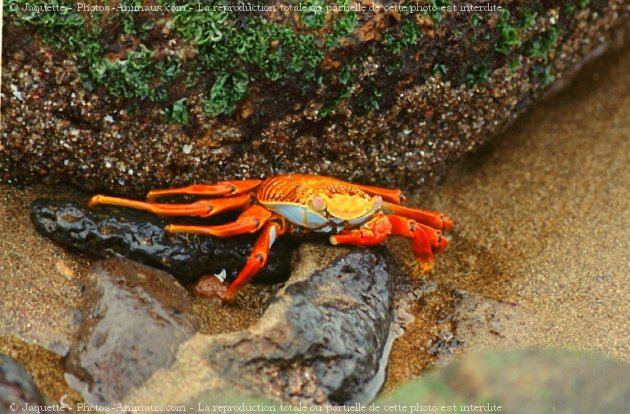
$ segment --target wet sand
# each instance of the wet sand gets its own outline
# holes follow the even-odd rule
[[[0,302],[0,353],[8,355],[18,360],[32,376],[44,395],[52,401],[57,401],[65,394],[74,395],[69,389],[63,378],[62,356],[68,349],[80,320],[81,286],[81,277],[86,267],[86,260],[68,253],[62,248],[39,236],[31,224],[28,213],[30,202],[41,193],[51,196],[59,193],[41,186],[25,190],[2,185],[0,189],[0,273],[0,290],[2,294]]]
[[[630,184],[630,71],[630,49],[607,55],[584,69],[567,89],[540,104],[516,122],[510,129],[453,169],[444,180],[425,189],[411,198],[411,204],[447,212],[455,221],[457,227],[450,233],[451,245],[437,260],[435,269],[428,278],[451,290],[456,300],[453,323],[462,348],[454,350],[455,356],[484,347],[523,346],[557,346],[600,351],[626,361],[630,361]],[[388,389],[407,378],[412,366],[418,374],[426,364],[426,348],[412,337],[403,337],[393,349]],[[415,344],[415,354],[406,351],[410,344]],[[438,363],[445,363],[453,358],[444,358]]]
[[[63,249],[42,238],[34,230],[29,218],[29,207],[31,199],[37,196],[36,191],[26,191],[0,185],[0,266],[2,299],[0,306],[0,336],[15,335],[35,345],[47,348],[61,355],[66,352],[73,335],[79,315],[76,310],[80,303],[81,294],[80,275],[84,269],[85,261],[68,253]],[[41,187],[38,191],[47,191]]]

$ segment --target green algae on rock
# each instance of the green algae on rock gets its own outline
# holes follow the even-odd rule
[[[307,10],[290,9],[281,2],[262,3],[248,11],[229,11],[222,2],[206,2],[202,11],[196,2],[149,1],[141,4],[130,0],[88,11],[59,0],[48,3],[65,11],[42,14],[27,8],[25,0],[12,0],[4,17],[5,34],[0,179],[6,182],[26,182],[43,178],[49,182],[69,181],[85,189],[136,194],[155,187],[293,172],[319,173],[362,182],[414,187],[450,161],[475,148],[504,127],[555,84],[564,82],[584,61],[604,50],[618,31],[628,27],[629,13],[622,0],[564,5],[538,0],[497,2],[497,11],[477,12],[458,10],[455,3],[435,0],[423,5],[404,1],[388,11],[381,5],[356,12],[347,1],[309,0]]]

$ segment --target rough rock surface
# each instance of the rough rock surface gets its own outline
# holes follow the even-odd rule
[[[258,236],[254,235],[226,238],[218,238],[193,234],[167,234],[164,229],[168,222],[163,218],[129,209],[111,208],[100,208],[88,209],[85,203],[47,199],[38,199],[31,204],[31,220],[38,232],[75,251],[86,253],[92,257],[102,258],[115,253],[136,261],[167,271],[184,283],[193,282],[202,275],[215,274],[225,271],[227,280],[233,280],[245,263],[254,243]],[[295,244],[288,238],[284,238],[275,243],[268,257],[267,265],[257,274],[256,281],[269,281],[286,279],[290,272],[290,260],[286,260],[295,248]],[[183,218],[170,220],[179,223],[190,222]],[[208,225],[207,218],[202,224]]]
[[[15,412],[29,412],[28,405],[35,406],[46,406],[45,401],[43,397],[29,374],[13,359],[7,356],[0,355],[0,412],[4,413]]]
[[[88,288],[83,323],[68,355],[66,366],[70,381],[89,403],[99,405],[118,402],[132,389],[139,386],[158,369],[171,364],[175,359],[175,354],[179,345],[193,335],[196,330],[196,322],[191,315],[191,305],[189,295],[174,278],[164,272],[120,258],[112,258],[96,264],[90,276],[91,282]]]
[[[73,10],[64,15],[12,12],[5,14],[2,84],[2,135],[0,143],[0,181],[25,182],[43,178],[48,182],[69,182],[86,189],[138,195],[153,187],[294,172],[318,173],[361,182],[415,187],[442,165],[479,146],[552,88],[562,85],[586,60],[603,52],[628,24],[629,13],[626,0],[566,2],[532,0],[496,2],[502,11],[360,12],[337,12],[326,15],[290,13],[173,13],[143,12],[121,15],[109,11],[99,18]]]
[[[165,404],[177,401],[195,401],[198,394],[234,392],[244,395],[264,396],[291,403],[327,404],[348,402],[376,392],[382,383],[382,377],[377,377],[377,383],[370,382],[383,367],[380,361],[390,333],[393,275],[394,269],[383,249],[322,249],[336,256],[331,258],[323,255],[320,247],[305,245],[300,248],[301,260],[296,270],[256,325],[247,330],[215,336],[196,335],[182,347],[173,366],[157,373],[136,393],[131,395],[126,401],[135,404]]]

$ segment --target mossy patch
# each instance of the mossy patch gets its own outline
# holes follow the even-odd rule
[[[212,87],[208,96],[204,101],[203,107],[205,112],[211,115],[230,114],[235,110],[238,102],[246,96],[249,80],[246,73],[236,70],[237,71],[225,72],[218,75]]]
[[[510,12],[504,8],[500,15],[497,27],[501,35],[501,39],[496,48],[497,51],[505,55],[509,54],[515,48],[521,45],[521,38],[519,28],[515,25],[510,23]]]
[[[527,51],[528,56],[534,59],[540,59],[547,60],[549,53],[553,48],[557,41],[559,36],[559,32],[557,27],[553,26],[546,31],[542,33],[532,40],[531,44]]]
[[[477,84],[481,84],[486,82],[489,80],[490,72],[490,68],[489,64],[485,63],[481,63],[472,65],[468,73],[465,77],[464,82],[467,87],[472,87]]]
[[[447,7],[451,1],[448,0],[429,0],[429,5],[435,10],[428,13],[434,22],[436,29],[443,20],[442,7]]]
[[[188,101],[185,97],[174,102],[171,106],[166,108],[165,113],[166,118],[168,122],[173,123],[183,124],[187,124],[189,119],[188,114]]]

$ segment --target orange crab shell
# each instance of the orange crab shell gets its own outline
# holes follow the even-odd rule
[[[333,178],[308,175],[292,175],[275,176],[262,182],[255,193],[256,201],[269,210],[285,218],[295,225],[310,230],[327,233],[336,232],[358,226],[371,218],[382,206],[382,197],[377,195],[372,196],[354,185]]]

